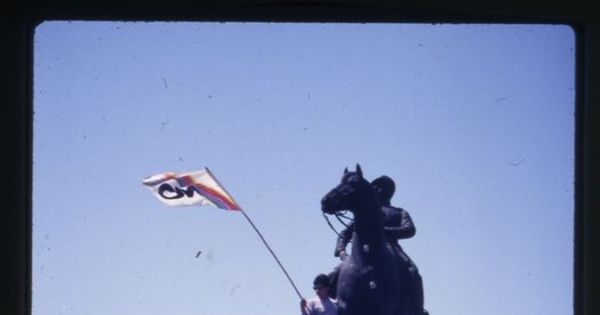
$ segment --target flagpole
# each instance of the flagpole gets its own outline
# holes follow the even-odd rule
[[[278,264],[299,297],[300,299],[304,299],[297,288],[293,281],[284,267],[261,233],[247,214],[239,206],[239,210],[250,224],[258,235],[264,244]],[[207,167],[204,168],[209,174],[225,192],[235,203],[238,207],[239,205],[227,191],[221,183],[217,179]]]

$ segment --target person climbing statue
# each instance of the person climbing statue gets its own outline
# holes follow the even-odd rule
[[[318,274],[313,282],[313,288],[316,294],[317,295],[307,300],[303,298],[300,303],[301,315],[337,315],[337,308],[336,301],[330,298],[329,294],[330,280],[328,276],[324,274]]]

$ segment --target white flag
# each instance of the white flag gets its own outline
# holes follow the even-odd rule
[[[157,198],[166,205],[173,206],[208,205],[218,208],[228,210],[242,210],[239,206],[220,184],[208,169],[208,167],[200,170],[188,173],[179,174],[173,173],[165,173],[148,177],[143,180],[143,184],[150,189]]]

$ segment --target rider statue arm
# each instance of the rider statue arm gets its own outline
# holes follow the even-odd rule
[[[390,222],[385,222],[387,223],[384,228],[386,237],[389,239],[399,240],[400,239],[405,239],[413,237],[416,233],[416,228],[408,212],[401,208],[394,207],[390,207],[399,214],[399,217],[395,216],[395,219]]]
[[[388,207],[398,215],[391,216],[395,219],[386,220],[384,230],[386,237],[391,240],[395,240],[411,238],[416,234],[416,228],[408,212],[401,208],[395,207]],[[340,257],[342,260],[346,258],[347,254],[345,250],[352,237],[354,229],[353,223],[350,223],[345,229],[341,231],[337,240],[336,247],[334,253],[334,257]]]
[[[340,257],[343,261],[347,256],[347,254],[345,250],[347,245],[350,241],[352,237],[353,231],[354,230],[353,223],[350,223],[346,228],[339,233],[339,237],[338,237],[334,254],[335,257]]]

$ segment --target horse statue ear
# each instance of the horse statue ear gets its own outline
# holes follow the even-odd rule
[[[348,173],[348,169],[347,166],[344,170],[344,174],[347,174]]]
[[[362,170],[359,164],[357,162],[356,167],[356,172],[360,178],[363,178]]]

